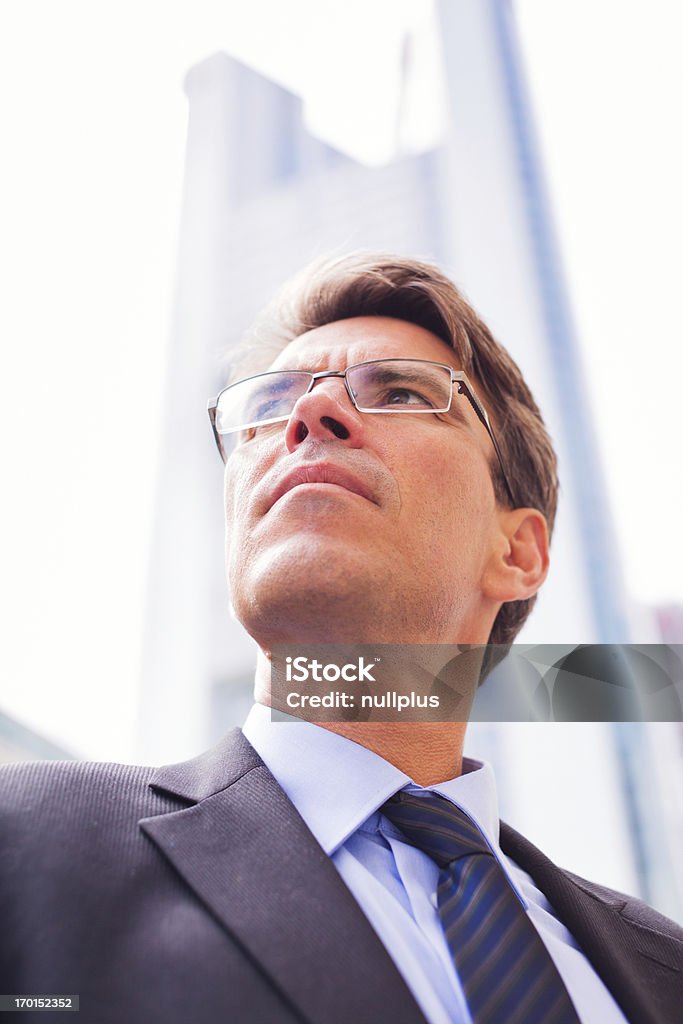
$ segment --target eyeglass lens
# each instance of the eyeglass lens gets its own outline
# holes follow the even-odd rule
[[[451,397],[451,375],[447,367],[425,362],[396,359],[357,364],[346,371],[347,383],[358,411],[373,412],[431,412],[448,410]],[[297,402],[310,388],[314,381],[313,374],[301,371],[274,371],[234,384],[221,394],[216,411],[216,428],[221,435],[249,427],[277,422],[288,418]]]

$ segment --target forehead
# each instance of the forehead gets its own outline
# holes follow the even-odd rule
[[[343,370],[350,365],[367,360],[389,357],[419,358],[444,363],[459,369],[455,353],[446,343],[426,329],[408,322],[386,317],[367,316],[341,320],[314,329],[301,335],[288,344],[271,364],[271,369],[304,369],[312,371],[327,369]]]

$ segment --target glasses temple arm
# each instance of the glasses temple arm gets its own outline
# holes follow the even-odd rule
[[[480,421],[481,421],[488,433],[494,448],[499,464],[504,483],[508,493],[512,506],[516,507],[517,503],[505,468],[503,458],[497,441],[486,412],[476,397],[465,384],[463,381],[457,381],[459,394],[464,394],[470,403]]]

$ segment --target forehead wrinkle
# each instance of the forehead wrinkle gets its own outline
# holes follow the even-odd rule
[[[290,352],[284,350],[271,365],[269,369],[288,370],[305,370],[311,372],[338,368],[330,366],[331,356],[336,346],[327,346],[316,349],[307,349],[302,352]],[[344,358],[339,369],[344,369],[347,364]],[[345,348],[342,355],[349,351]]]
[[[442,352],[426,354],[418,350],[419,342],[413,347],[409,339],[388,338],[385,333],[368,331],[368,335],[361,338],[340,338],[324,344],[321,338],[315,346],[306,347],[307,334],[301,335],[292,341],[278,353],[269,366],[268,370],[305,370],[309,372],[316,372],[330,369],[342,371],[355,364],[380,359],[405,358],[445,364],[456,370],[463,369],[454,349],[444,343]],[[386,350],[391,346],[392,352]]]
[[[331,337],[311,339],[309,334],[304,334],[293,340],[277,356],[269,368],[284,369],[303,369],[314,372],[330,369],[342,370],[351,365],[384,356],[378,349],[387,345],[387,338],[381,334],[368,332],[361,337]]]

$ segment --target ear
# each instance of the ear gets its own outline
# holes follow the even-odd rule
[[[484,577],[484,593],[491,599],[500,603],[527,599],[536,593],[546,578],[549,566],[549,541],[547,523],[541,512],[531,508],[519,508],[514,510],[502,509],[499,516],[497,536]]]

